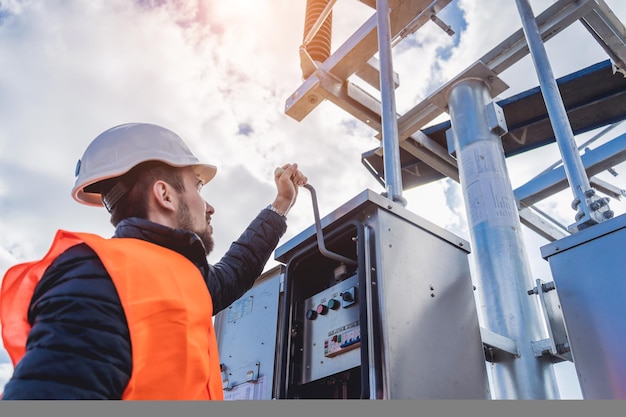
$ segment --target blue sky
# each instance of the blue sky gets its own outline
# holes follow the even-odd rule
[[[285,100],[302,84],[298,52],[303,35],[305,0],[195,0],[191,1],[63,0],[0,0],[0,273],[16,262],[41,258],[58,228],[87,231],[109,236],[113,231],[103,210],[77,205],[70,197],[75,165],[87,145],[96,135],[117,124],[133,121],[149,121],[169,127],[184,137],[199,157],[218,166],[217,178],[205,188],[206,198],[215,208],[215,250],[208,260],[216,261],[259,210],[273,200],[272,172],[276,165],[297,161],[318,192],[320,212],[323,216],[366,188],[382,192],[380,184],[361,166],[360,155],[379,145],[373,131],[330,103],[323,103],[300,123],[284,114]],[[402,86],[397,90],[397,109],[402,114],[521,26],[514,2],[507,0],[454,0],[439,15],[456,33],[450,37],[432,22],[394,49],[394,65]],[[452,181],[444,180],[405,192],[409,209],[429,220],[466,238],[468,234],[460,187]],[[557,78],[608,58],[579,23],[546,44]],[[372,9],[357,1],[338,1],[333,12],[333,50],[374,13]],[[509,160],[513,185],[518,186],[559,158],[558,149],[551,147],[531,156]],[[530,60],[525,59],[501,75],[510,87],[501,98],[538,85]],[[307,195],[302,196],[289,214],[289,228],[281,244],[313,223],[312,209]],[[574,220],[567,191],[545,202],[544,207],[568,225]],[[525,234],[534,273],[545,277],[550,275],[546,262],[539,257],[538,248],[546,242],[526,230]],[[622,21],[626,20],[626,6],[622,0],[605,1]],[[12,370],[0,348],[0,387]],[[551,4],[550,0],[530,1],[537,15]],[[576,387],[563,383],[565,397],[578,395]],[[624,175],[607,179],[625,189]],[[562,381],[572,380],[571,368],[563,371]],[[617,213],[624,211],[619,201],[611,207]]]

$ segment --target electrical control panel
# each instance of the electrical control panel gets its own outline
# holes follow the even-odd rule
[[[361,361],[359,349],[361,342],[361,325],[359,316],[358,283],[358,276],[354,275],[306,299],[304,303],[303,338],[303,370],[301,383],[305,383],[323,378],[333,374],[359,366]]]
[[[303,232],[276,250],[276,259],[283,264],[277,271],[269,271],[257,280],[249,292],[216,316],[215,327],[218,340],[225,399],[485,399],[489,397],[489,384],[468,261],[469,243],[413,214],[373,192],[366,191],[333,212],[323,222],[324,248],[320,248],[315,228]]]

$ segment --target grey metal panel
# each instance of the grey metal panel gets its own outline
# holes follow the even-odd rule
[[[626,245],[626,216],[622,215],[591,227],[541,248],[543,256],[549,263],[561,305],[573,360],[579,380],[584,399],[626,399],[626,354],[624,350],[626,343],[626,281],[623,276],[626,266],[626,258],[623,253],[623,249]]]
[[[252,288],[230,306],[216,315],[214,323],[221,362],[225,368],[222,372],[225,400],[257,400],[272,399],[274,379],[274,367],[276,354],[277,328],[279,309],[280,282],[282,275],[280,267],[276,267],[262,274]]]
[[[371,232],[374,256],[373,265],[376,284],[374,288],[380,309],[369,309],[368,314],[375,316],[374,320],[381,325],[380,333],[381,359],[383,398],[394,399],[489,399],[489,389],[482,343],[468,261],[469,243],[407,210],[402,206],[367,189],[321,220],[326,233],[350,222],[359,221]],[[276,259],[282,262],[290,262],[298,256],[303,247],[315,247],[315,229],[309,228],[276,250]],[[303,383],[339,369],[325,369],[326,358],[304,356],[305,366],[316,367],[303,377]],[[331,358],[342,369],[358,364],[353,361],[361,347],[346,353],[345,362],[341,364],[338,357]],[[328,297],[325,290],[307,299],[305,311]],[[305,342],[305,351],[310,347],[313,333],[305,329],[310,334]],[[289,282],[296,278],[287,276]],[[361,331],[366,323],[360,323]]]
[[[386,390],[389,399],[489,399],[489,391],[483,348],[474,298],[467,253],[445,240],[420,228],[412,227],[405,219],[380,209],[375,225],[379,296],[380,301]]]

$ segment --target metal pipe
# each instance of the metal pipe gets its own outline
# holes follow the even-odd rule
[[[477,282],[477,290],[481,297],[484,327],[494,333],[513,341],[517,344],[517,354],[502,352],[496,360],[489,365],[494,388],[492,394],[493,399],[549,399],[558,398],[558,391],[550,357],[535,357],[531,342],[546,338],[542,315],[536,300],[527,296],[527,289],[534,287],[523,241],[520,221],[499,135],[489,125],[487,113],[491,99],[487,83],[481,79],[469,78],[460,81],[451,88],[448,98],[448,105],[459,169],[460,183],[462,185],[472,244],[472,254],[478,273],[472,276]]]
[[[406,201],[402,196],[402,181],[400,163],[400,156],[394,84],[391,44],[390,11],[387,0],[376,0],[378,44],[380,68],[381,114],[384,167],[387,197],[406,206]]]
[[[612,124],[607,127],[597,134],[593,136],[593,137],[577,147],[578,151],[580,151],[587,147],[590,144],[602,137],[611,130],[620,125],[624,121],[620,121],[620,122]],[[547,168],[539,174],[537,176],[550,172],[558,166],[562,164],[562,159],[554,163]]]
[[[566,175],[574,196],[572,206],[575,210],[579,210],[575,218],[577,222],[570,226],[571,231],[576,231],[592,224],[599,223],[608,217],[612,217],[612,213],[605,204],[603,210],[606,214],[600,213],[597,206],[592,209],[592,204],[599,200],[591,186],[583,165],[574,139],[574,135],[556,82],[534,14],[528,0],[516,0],[530,54],[534,64],[547,110],[561,155]]]
[[[318,249],[322,255],[334,260],[347,264],[352,265],[356,265],[357,261],[339,254],[330,251],[325,247],[324,239],[317,201],[316,191],[310,184],[306,184],[301,187],[308,189],[311,194],[313,208],[314,214],[314,220],[316,229],[316,233]]]

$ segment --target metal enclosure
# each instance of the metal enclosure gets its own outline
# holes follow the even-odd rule
[[[220,355],[225,400],[256,400],[271,399],[273,387],[277,330],[280,300],[281,267],[276,267],[261,275],[250,290],[226,309],[218,313],[215,317],[214,324]]]
[[[580,384],[582,393],[585,399],[626,399],[626,356],[623,351],[626,344],[626,281],[622,275],[626,268],[626,258],[622,252],[626,244],[626,215],[621,215],[567,237],[561,239],[541,248],[542,257],[549,262],[555,286],[558,292],[572,356]]]
[[[350,265],[328,257],[319,250],[314,225],[276,249],[275,257],[283,266],[280,271],[260,281],[230,309],[215,316],[220,356],[228,369],[242,369],[242,375],[260,361],[259,376],[274,381],[272,399],[489,399],[489,387],[468,259],[470,243],[410,212],[403,207],[369,190],[365,190],[321,220],[325,244],[329,251],[355,261]],[[245,397],[232,394],[241,383],[240,392],[252,392],[253,381],[246,382],[244,376],[227,376],[226,399]],[[269,298],[277,303],[272,307],[256,308],[260,293],[271,293]],[[254,307],[240,307],[250,298],[254,297]],[[235,310],[251,314],[237,313],[238,318],[226,319]],[[268,347],[269,340],[275,340],[275,351]],[[265,364],[273,359],[275,363],[272,371]],[[276,293],[283,280],[284,291]]]

